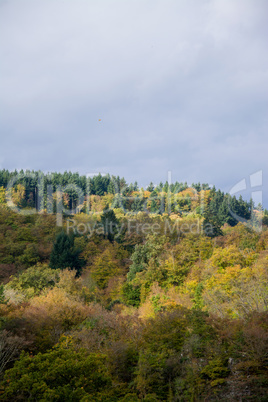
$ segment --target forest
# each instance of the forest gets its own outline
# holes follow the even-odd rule
[[[150,184],[145,188],[139,188],[138,183],[128,184],[124,178],[100,174],[93,177],[81,176],[77,173],[50,173],[1,170],[0,175],[0,400],[7,401],[224,401],[267,401],[268,383],[268,211],[261,206],[225,193],[207,184],[168,183]]]

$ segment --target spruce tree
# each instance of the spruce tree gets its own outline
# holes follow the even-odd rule
[[[84,263],[83,259],[79,257],[81,251],[74,246],[74,236],[68,235],[62,231],[57,237],[52,250],[50,257],[50,267],[54,269],[60,268],[62,269],[66,268],[75,269],[78,275],[79,274]]]

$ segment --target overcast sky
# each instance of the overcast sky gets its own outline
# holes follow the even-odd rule
[[[0,0],[0,168],[13,169],[40,169],[44,171],[77,171],[83,174],[100,172],[124,176],[128,182],[137,180],[140,185],[167,180],[169,170],[172,175],[172,181],[205,182],[227,191],[244,178],[249,188],[249,176],[262,169],[264,199],[268,200],[268,25],[268,0],[23,0]]]

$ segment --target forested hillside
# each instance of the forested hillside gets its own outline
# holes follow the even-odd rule
[[[99,175],[91,178],[70,173],[45,175],[40,172],[9,172],[5,170],[0,172],[0,399],[6,401],[224,401],[267,401],[268,381],[267,371],[268,357],[268,212],[250,202],[235,198],[205,184],[170,183],[150,184],[145,190],[136,184],[127,184],[123,178]]]

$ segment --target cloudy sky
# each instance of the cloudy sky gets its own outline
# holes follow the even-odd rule
[[[130,182],[137,180],[140,185],[167,180],[169,170],[173,181],[205,182],[227,191],[244,178],[249,188],[249,176],[262,169],[264,199],[268,199],[268,21],[268,0],[0,0],[0,168],[13,169],[40,169],[44,171],[77,171],[83,174],[100,172],[123,176]]]

